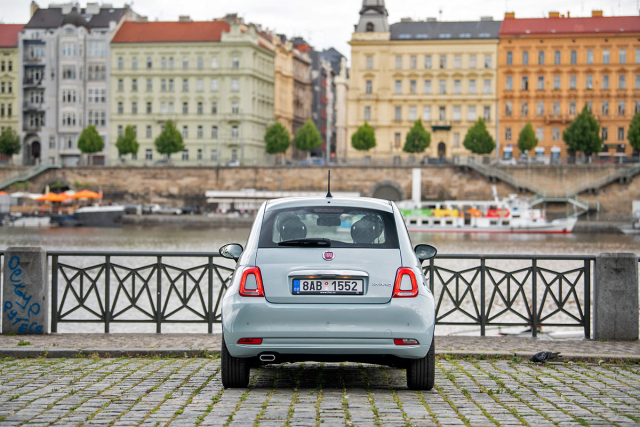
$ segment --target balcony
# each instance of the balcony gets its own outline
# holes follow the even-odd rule
[[[26,112],[35,111],[33,112],[39,111],[43,111],[45,110],[44,105],[43,103],[33,103],[29,101],[24,101],[23,104],[23,110]]]
[[[437,131],[447,131],[451,130],[451,121],[445,120],[438,120],[436,121],[432,121],[431,127],[434,132]]]
[[[545,116],[545,123],[567,123],[571,120],[570,119],[568,115],[556,114],[548,114],[546,115]]]
[[[41,78],[35,79],[37,78],[30,78],[26,77],[28,78],[24,78],[23,83],[24,88],[37,87],[42,87],[42,83],[43,79]]]
[[[45,57],[25,57],[24,59],[24,63],[26,66],[31,65],[40,65],[44,66]]]

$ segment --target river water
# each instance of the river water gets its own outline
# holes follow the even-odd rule
[[[20,228],[6,227],[0,228],[0,248],[29,245],[41,246],[48,250],[100,251],[129,251],[216,252],[221,245],[231,242],[245,243],[249,228],[214,228],[187,226],[170,224],[161,226],[125,226],[121,228]],[[440,254],[575,255],[594,255],[601,252],[631,252],[640,255],[640,237],[615,234],[530,235],[522,234],[452,234],[411,233],[412,244],[427,243],[435,246]],[[101,332],[104,327],[100,324],[61,323],[58,328],[59,332]],[[112,324],[111,332],[155,332],[155,324]],[[523,261],[509,260],[487,261],[487,266],[512,272],[531,264]],[[544,261],[538,265],[553,271],[567,271],[581,266],[581,261]],[[206,325],[180,324],[163,324],[163,332],[206,332]],[[71,265],[85,267],[104,262],[104,258],[76,256],[64,258],[60,261]],[[477,266],[477,261],[442,260],[438,264],[458,271]],[[437,332],[441,334],[469,333],[477,334],[477,328],[466,326],[439,326]],[[170,261],[179,268],[191,267],[207,262],[200,260],[177,258]],[[119,259],[113,261],[125,266],[138,267],[143,260]],[[451,321],[467,321],[470,317],[458,312],[449,317]],[[452,307],[450,300],[445,297],[440,314]],[[468,297],[463,307],[473,315],[473,306]],[[571,297],[565,306],[569,311],[577,309]],[[504,321],[517,321],[517,315],[507,313]],[[524,273],[512,275],[517,280],[525,280]],[[517,301],[514,307],[523,310],[524,303]],[[498,333],[496,327],[487,329],[487,334]],[[577,297],[582,300],[582,289],[577,286]],[[143,265],[155,263],[153,259],[146,258]],[[461,294],[466,290],[462,281],[458,290]],[[471,281],[474,270],[463,276]],[[578,275],[569,273],[568,278],[574,280]],[[511,286],[511,297],[518,288]],[[447,281],[447,273],[442,271],[442,278]],[[498,272],[494,272],[495,280],[500,281]],[[225,264],[225,260],[216,259],[216,263]],[[539,298],[544,296],[538,285]],[[112,284],[112,299],[116,290]],[[496,304],[495,310],[501,310],[500,304]],[[504,293],[506,281],[501,284]],[[554,275],[546,275],[551,281]],[[565,294],[568,288],[564,285]]]

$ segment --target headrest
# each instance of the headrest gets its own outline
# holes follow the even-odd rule
[[[307,229],[305,224],[300,220],[298,216],[292,213],[288,213],[279,216],[277,220],[277,227],[282,241],[288,240],[299,239],[305,238],[307,234]]]
[[[351,231],[351,236],[354,242],[354,243],[365,244],[371,244],[382,234],[384,225],[382,221],[378,216],[372,215],[365,215],[364,217],[352,224]]]

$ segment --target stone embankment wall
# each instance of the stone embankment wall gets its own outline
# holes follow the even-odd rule
[[[75,167],[47,171],[30,180],[27,191],[42,192],[47,184],[55,182],[65,182],[72,187],[76,183],[87,184],[92,191],[102,187],[107,202],[127,201],[178,205],[185,204],[205,204],[205,190],[238,190],[249,188],[260,190],[304,191],[326,191],[327,167],[241,167],[220,168],[188,167]],[[460,200],[491,199],[491,188],[484,176],[459,166],[432,165],[422,168],[422,199],[427,200],[456,199]],[[412,169],[405,167],[332,167],[332,191],[356,191],[368,197],[381,192],[398,192],[404,198],[411,198]],[[611,166],[584,166],[563,165],[559,166],[508,167],[503,170],[518,178],[527,180],[549,190],[569,189],[580,183],[601,177],[616,170]],[[631,210],[631,201],[640,199],[640,175],[629,184],[613,184],[603,189],[597,194],[583,197],[600,200],[604,211],[629,215]],[[515,191],[511,186],[500,182],[496,184],[499,195],[504,196]]]

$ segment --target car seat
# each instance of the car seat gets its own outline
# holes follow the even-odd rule
[[[292,213],[279,215],[277,222],[277,228],[280,235],[281,241],[300,239],[307,237],[307,226],[300,220],[298,216]]]
[[[365,215],[365,216],[351,225],[351,236],[355,244],[371,244],[382,234],[384,226],[382,221],[377,215]]]

